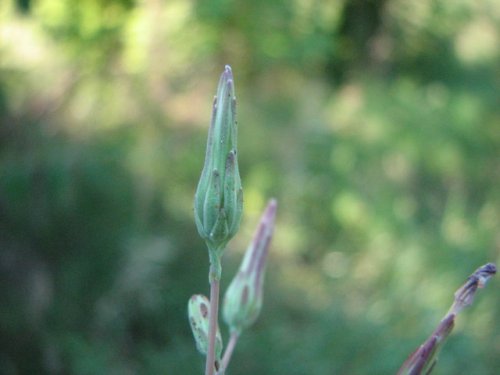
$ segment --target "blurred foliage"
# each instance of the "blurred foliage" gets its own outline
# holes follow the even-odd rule
[[[232,64],[239,104],[240,169],[245,193],[245,213],[241,231],[228,247],[222,283],[227,286],[268,197],[278,197],[280,214],[271,253],[264,308],[257,325],[240,339],[230,374],[394,374],[407,355],[428,336],[451,303],[453,291],[481,264],[500,261],[500,113],[499,109],[500,5],[496,0],[422,1],[385,0],[355,1],[117,0],[9,0],[0,2],[0,374],[201,374],[204,362],[196,352],[186,318],[187,299],[194,293],[207,293],[207,253],[193,222],[192,199],[202,166],[212,98],[223,64]],[[435,372],[441,374],[497,374],[500,367],[500,305],[496,280],[460,318]]]

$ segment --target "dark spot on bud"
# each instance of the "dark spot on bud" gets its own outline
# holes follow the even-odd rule
[[[248,287],[246,284],[243,290],[241,298],[241,306],[245,306],[247,304],[248,300],[248,296],[249,290],[248,292]]]
[[[200,304],[200,311],[203,317],[203,318],[207,318],[208,314],[208,307],[204,304]]]

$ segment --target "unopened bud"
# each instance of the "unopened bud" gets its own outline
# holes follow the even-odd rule
[[[244,258],[236,275],[227,290],[225,295],[223,309],[224,320],[230,328],[231,332],[240,332],[255,322],[258,316],[262,307],[264,274],[267,256],[270,243],[274,228],[274,224],[277,206],[276,200],[272,199],[269,203],[262,216],[259,225],[251,243],[247,249]]]
[[[235,117],[236,102],[232,72],[230,67],[226,66],[218,84],[217,95],[214,102],[211,124],[209,130],[204,167],[195,193],[194,208],[195,220],[199,234],[206,242],[211,254],[211,258],[220,257],[227,243],[237,233],[242,215],[243,195],[237,160],[237,129]]]
[[[487,283],[492,276],[496,274],[497,270],[495,264],[489,263],[478,268],[473,274],[469,276],[467,280],[455,293],[455,299],[454,303],[449,311],[455,314],[459,313],[462,309],[472,304],[475,294],[478,288],[483,288]]]
[[[188,302],[188,316],[190,324],[196,344],[197,349],[201,354],[206,355],[208,350],[209,318],[210,303],[207,297],[200,295],[193,295]],[[219,360],[221,356],[223,345],[221,334],[219,328],[217,327],[215,352],[216,354],[216,359]]]

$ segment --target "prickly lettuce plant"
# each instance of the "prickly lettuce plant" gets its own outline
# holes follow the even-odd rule
[[[227,244],[238,231],[243,210],[243,191],[238,168],[237,149],[236,99],[232,72],[230,66],[226,66],[220,78],[214,103],[211,124],[209,128],[205,161],[194,199],[194,213],[196,226],[201,237],[207,245],[210,265],[209,270],[210,298],[197,294],[192,296],[188,303],[188,317],[198,351],[206,357],[205,375],[223,375],[228,367],[235,347],[242,332],[253,324],[259,315],[263,302],[263,285],[266,261],[270,243],[273,234],[277,205],[277,201],[271,198],[263,213],[253,238],[246,251],[240,267],[226,291],[223,303],[223,318],[229,330],[229,340],[225,351],[218,322],[220,283],[222,272],[222,257]],[[429,375],[436,365],[438,354],[453,329],[456,316],[466,307],[472,304],[477,289],[485,286],[487,282],[496,272],[496,265],[489,263],[476,270],[456,292],[454,301],[448,312],[428,339],[411,354],[398,371],[397,375]]]
[[[195,222],[200,235],[207,245],[210,264],[209,273],[210,299],[202,295],[195,295],[190,298],[188,305],[188,316],[198,351],[206,357],[205,375],[222,375],[226,370],[239,337],[243,330],[249,327],[258,317],[262,304],[262,292],[266,259],[274,227],[277,204],[274,198],[270,200],[262,216],[254,237],[247,250],[239,270],[229,287],[224,298],[224,319],[229,328],[230,336],[225,353],[218,323],[220,280],[222,273],[221,259],[227,244],[238,231],[243,210],[243,192],[238,168],[237,149],[236,101],[232,71],[230,67],[226,66],[220,78],[214,103],[211,123],[208,135],[205,162],[195,195],[194,204]]]

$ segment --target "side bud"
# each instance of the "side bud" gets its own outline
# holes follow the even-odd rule
[[[263,297],[263,287],[266,261],[269,247],[273,232],[277,206],[276,200],[272,199],[268,204],[262,216],[258,227],[251,243],[247,249],[244,258],[236,275],[227,289],[224,300],[223,309],[224,320],[229,327],[231,332],[240,332],[255,322],[261,310]]]
[[[217,95],[214,101],[212,119],[208,136],[206,154],[204,166],[195,195],[194,206],[195,221],[199,234],[206,241],[212,259],[220,258],[227,243],[236,233],[239,227],[242,214],[243,200],[241,181],[238,168],[237,153],[236,102],[232,72],[230,67],[226,66],[218,84]]]
[[[202,295],[194,295],[189,299],[188,306],[188,316],[191,328],[196,344],[197,349],[201,354],[206,355],[208,350],[209,317],[210,302],[209,302],[208,298]],[[215,352],[217,361],[218,359],[219,361],[222,353],[223,345],[221,334],[219,329],[217,327]]]

